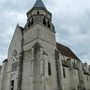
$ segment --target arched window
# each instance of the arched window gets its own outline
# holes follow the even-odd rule
[[[33,25],[33,17],[31,20],[31,25]]]
[[[40,56],[40,47],[37,43],[34,48],[34,57],[37,58]]]
[[[38,10],[37,12],[38,16],[40,13]]]
[[[14,90],[14,80],[11,80],[11,89],[9,90]]]
[[[46,21],[44,17],[43,20],[43,24],[46,25]]]
[[[13,61],[12,64],[11,69],[12,71],[16,71],[17,69],[17,61]]]
[[[51,76],[51,64],[52,63],[48,62],[48,75]]]
[[[30,20],[28,23],[28,27],[30,27]]]
[[[50,24],[49,20],[47,23],[49,28],[51,27]]]
[[[63,68],[63,75],[64,79],[66,76],[65,72],[65,68]]]

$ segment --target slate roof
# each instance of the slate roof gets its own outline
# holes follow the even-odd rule
[[[34,4],[33,8],[41,8],[46,9],[46,8],[42,0],[36,0],[35,4]]]
[[[27,13],[27,15],[31,12],[32,12],[33,9],[40,9],[45,10],[48,14],[52,15],[53,14],[49,12],[45,6],[42,0],[36,0],[35,4],[34,5],[31,10],[30,9]]]
[[[56,43],[57,47],[57,48],[62,55],[75,59],[80,60],[72,51],[71,49],[59,43]]]

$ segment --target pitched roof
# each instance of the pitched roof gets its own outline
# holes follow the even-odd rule
[[[52,13],[49,12],[45,6],[42,0],[36,0],[35,4],[34,5],[31,10],[30,9],[27,13],[27,15],[35,9],[38,9],[36,10],[40,9],[44,10],[49,14],[52,16]]]
[[[62,55],[75,59],[80,60],[72,51],[71,49],[59,43],[56,43],[57,47],[57,48]]]
[[[34,4],[33,8],[41,8],[46,9],[46,8],[42,0],[36,0],[35,4]]]

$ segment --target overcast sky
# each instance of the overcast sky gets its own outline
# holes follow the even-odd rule
[[[86,62],[87,61],[90,65],[90,0],[43,0],[44,3],[47,8],[51,13],[52,11],[53,17],[53,22],[55,26],[56,30],[56,37],[57,41],[71,48],[78,57],[84,62]],[[15,30],[16,24],[19,23],[19,25],[24,26],[26,22],[26,12],[31,9],[35,2],[35,0],[0,0],[0,64],[7,56],[8,48],[14,32]]]

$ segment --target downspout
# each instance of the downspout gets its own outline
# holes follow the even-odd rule
[[[19,58],[19,63],[18,76],[17,86],[17,90],[21,90],[22,78],[23,65],[23,59],[24,55],[23,44],[23,30],[21,30],[22,35],[21,46],[21,52]]]

